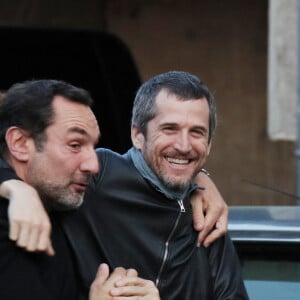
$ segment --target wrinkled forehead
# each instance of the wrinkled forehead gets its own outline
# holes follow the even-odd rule
[[[177,104],[184,106],[189,103],[193,103],[197,106],[204,106],[202,105],[209,107],[208,101],[205,96],[198,98],[190,98],[182,97],[182,96],[171,92],[171,91],[164,89],[162,89],[157,95],[155,99],[155,106],[156,110],[160,108],[165,106],[169,106],[171,108],[174,106],[179,105]]]
[[[72,101],[65,98],[61,96],[56,96],[53,101],[54,117],[53,124],[61,127],[65,129],[74,127],[81,128],[94,138],[99,138],[100,132],[99,126],[95,116],[91,108],[87,105]]]

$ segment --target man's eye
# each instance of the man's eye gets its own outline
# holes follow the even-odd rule
[[[206,137],[207,133],[206,131],[202,130],[195,130],[191,132],[194,133],[192,134],[198,137]]]
[[[76,143],[72,143],[74,144],[70,144],[70,147],[76,150],[80,148],[80,144]]]
[[[175,128],[171,127],[167,127],[163,128],[163,131],[167,133],[170,133],[175,131]]]

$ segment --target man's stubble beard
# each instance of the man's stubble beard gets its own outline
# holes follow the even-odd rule
[[[40,184],[37,190],[40,197],[45,207],[49,211],[63,211],[67,210],[76,209],[82,205],[84,196],[84,193],[78,193],[70,191],[67,187],[60,187],[56,185],[53,185],[49,183],[43,183],[42,185]]]
[[[179,182],[177,182],[173,180],[168,176],[160,172],[161,173],[157,174],[156,175],[163,184],[165,186],[169,189],[175,192],[184,192],[190,185],[195,176],[192,178],[185,181]]]
[[[43,161],[43,157],[40,157],[39,154],[43,154],[43,150],[36,152],[36,157],[32,160],[28,166],[28,171],[27,175],[26,182],[33,186],[37,191],[47,211],[51,211],[55,210],[60,211],[75,209],[79,207],[83,202],[84,192],[78,193],[80,192],[71,191],[71,184],[72,180],[71,178],[63,180],[47,179],[49,170],[45,170],[44,164],[45,166],[48,161]]]
[[[41,174],[37,168],[32,167],[30,174],[28,174],[27,182],[33,186],[37,191],[45,207],[48,211],[57,210],[62,211],[60,210],[65,210],[76,209],[81,205],[83,201],[84,193],[80,193],[70,190],[70,182],[56,182],[48,180],[43,179],[43,176],[36,176],[36,174]]]

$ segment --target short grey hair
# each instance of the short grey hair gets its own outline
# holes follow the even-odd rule
[[[196,76],[187,72],[181,71],[170,71],[156,76],[143,83],[137,92],[134,102],[132,112],[131,126],[135,126],[143,135],[146,135],[147,127],[148,122],[156,116],[156,98],[159,92],[164,89],[171,94],[178,96],[180,100],[200,99],[204,98],[207,100],[209,108],[209,134],[208,141],[210,142],[215,132],[217,124],[216,104],[213,96],[206,85]]]

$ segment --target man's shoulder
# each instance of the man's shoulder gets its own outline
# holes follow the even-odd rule
[[[99,168],[100,170],[97,176],[94,177],[97,185],[105,179],[106,182],[111,182],[111,180],[115,181],[118,180],[122,180],[122,181],[126,178],[128,178],[130,174],[136,175],[136,172],[132,172],[133,170],[136,171],[130,156],[127,152],[123,154],[118,153],[106,148],[97,148],[96,151],[98,157],[99,163]]]
[[[97,147],[96,152],[98,156],[104,155],[119,156],[120,154],[116,152],[114,152],[114,151],[107,148],[98,148]]]
[[[105,148],[97,148],[96,151],[96,153],[100,162],[107,161],[107,160],[116,161],[120,161],[124,160],[124,161],[128,160],[128,152],[127,152],[123,154],[118,153],[112,150]]]

